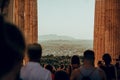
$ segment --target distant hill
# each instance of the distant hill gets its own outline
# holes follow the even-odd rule
[[[73,37],[65,36],[61,36],[53,34],[49,34],[51,35],[42,35],[37,38],[39,38],[39,42],[40,41],[53,40],[74,40],[74,38]]]
[[[82,55],[83,52],[87,49],[93,49],[93,40],[81,40],[75,39],[71,37],[65,36],[50,35],[44,35],[46,36],[41,36],[39,40],[41,40],[38,42],[42,45],[43,49],[43,55],[47,55],[52,54],[57,56],[64,55],[71,55],[75,54]]]

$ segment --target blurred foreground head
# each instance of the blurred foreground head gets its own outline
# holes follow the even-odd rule
[[[4,77],[6,75],[14,69],[16,65],[21,65],[22,63],[23,57],[24,59],[25,44],[24,38],[21,32],[17,27],[17,26],[14,25],[4,21],[3,17],[1,15],[0,18],[0,78]]]

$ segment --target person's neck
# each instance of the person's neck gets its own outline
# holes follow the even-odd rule
[[[92,68],[95,67],[91,64],[84,64],[84,67],[87,68]]]
[[[87,61],[84,62],[84,67],[87,68],[93,68],[95,66],[91,63],[93,62]]]

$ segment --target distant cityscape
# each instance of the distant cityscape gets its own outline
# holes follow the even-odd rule
[[[74,54],[82,56],[82,53],[87,49],[93,49],[93,40],[81,40],[77,39],[67,36],[60,36],[52,34],[53,35],[45,35],[39,36],[39,42],[42,46],[43,50],[43,56],[49,55],[60,56],[64,56],[62,55],[67,56],[72,56]]]

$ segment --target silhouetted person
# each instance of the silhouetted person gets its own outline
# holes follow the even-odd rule
[[[20,69],[22,65],[23,57],[24,59],[25,43],[24,38],[20,30],[15,25],[5,22],[2,16],[0,16],[0,80],[20,80],[20,76],[19,75]]]
[[[72,70],[71,64],[70,66],[69,64],[66,70],[66,71],[70,78]]]
[[[29,62],[24,66],[22,67],[21,72],[21,78],[24,80],[52,80],[50,71],[47,70],[40,65],[40,59],[42,55],[42,48],[40,44],[35,43],[33,44],[28,45],[28,52],[27,53],[29,58]]]
[[[117,60],[116,58],[116,64],[115,65],[117,69],[120,69],[120,54]]]
[[[73,70],[80,67],[80,60],[78,55],[73,55],[71,59],[71,63],[72,69]]]
[[[95,68],[94,65],[95,56],[94,55],[94,51],[90,50],[86,50],[84,53],[84,59],[83,64],[80,68],[76,69],[72,72],[70,80],[84,80],[86,77],[87,80],[91,79],[92,80],[106,80],[105,73],[103,72],[104,71],[98,68]]]
[[[112,58],[111,60],[111,56],[107,53],[105,53],[102,58],[105,63],[105,64],[102,68],[105,72],[107,79],[108,80],[116,80],[116,70],[115,66],[111,64]]]
[[[65,66],[63,64],[61,65],[60,66],[60,70],[65,70]]]
[[[59,72],[58,70],[55,74],[55,76],[54,80],[70,80],[68,75],[65,71],[61,70]]]
[[[115,65],[117,70],[117,74],[118,80],[120,80],[120,54],[117,60],[116,58],[116,64]]]
[[[102,68],[103,66],[103,62],[102,61],[98,61],[97,65],[98,65],[99,68]]]
[[[54,77],[53,66],[49,64],[45,66],[45,69],[49,70],[51,73],[52,80],[54,80]]]

